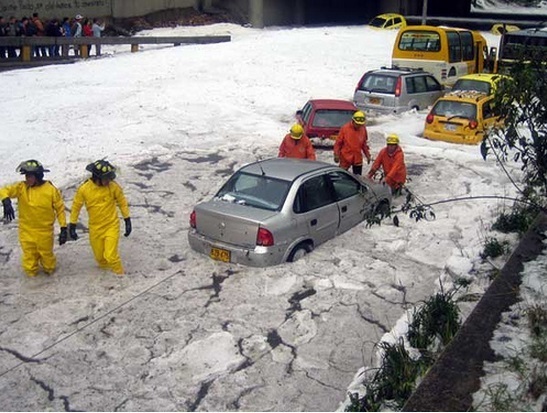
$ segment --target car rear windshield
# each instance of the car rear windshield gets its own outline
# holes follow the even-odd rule
[[[329,127],[338,128],[342,126],[346,123],[351,119],[354,112],[353,110],[335,110],[323,109],[321,110],[317,110],[313,119],[312,126],[315,127]]]
[[[471,91],[475,91],[482,92],[487,94],[491,94],[491,84],[488,82],[478,80],[464,79],[458,79],[451,90]]]
[[[390,75],[376,74],[367,74],[364,78],[359,87],[359,90],[367,91],[371,92],[382,93],[394,94],[397,81],[397,76]]]
[[[229,179],[223,186],[216,195],[216,199],[268,210],[280,210],[290,187],[291,182],[265,176],[250,174],[242,172],[238,172]]]
[[[432,110],[432,114],[439,116],[443,116],[448,118],[457,117],[469,119],[477,119],[477,109],[475,104],[466,102],[461,102],[446,100],[439,100],[435,105]]]

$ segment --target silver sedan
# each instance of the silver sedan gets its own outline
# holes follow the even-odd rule
[[[285,158],[272,158],[247,165],[235,172],[211,200],[196,205],[190,217],[189,243],[192,248],[217,260],[259,267],[275,265],[288,261],[295,261],[311,251],[320,244],[350,229],[364,220],[377,214],[387,214],[391,207],[391,192],[388,186],[377,184],[360,176],[356,176],[334,165],[323,162]]]

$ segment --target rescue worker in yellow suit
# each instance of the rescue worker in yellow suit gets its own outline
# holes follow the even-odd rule
[[[85,168],[93,175],[78,188],[73,200],[68,231],[71,239],[75,240],[79,238],[76,232],[76,226],[81,208],[85,204],[88,213],[89,239],[95,258],[100,268],[112,270],[116,275],[123,275],[124,271],[118,249],[118,245],[120,233],[120,227],[118,213],[116,207],[119,208],[125,223],[125,231],[124,236],[129,236],[132,230],[129,207],[121,186],[114,181],[116,168],[104,160],[99,160],[90,164]]]
[[[19,214],[19,239],[22,250],[22,267],[26,274],[31,277],[36,276],[40,268],[49,276],[56,270],[56,258],[53,252],[54,238],[54,224],[56,218],[60,226],[59,244],[63,245],[67,240],[67,232],[65,206],[60,191],[49,181],[44,181],[44,172],[49,172],[38,160],[29,160],[22,162],[15,171],[25,175],[25,181],[6,186],[0,189],[0,196],[2,200],[5,222],[9,222],[15,218],[15,213],[11,203],[11,198],[16,198],[18,202]]]

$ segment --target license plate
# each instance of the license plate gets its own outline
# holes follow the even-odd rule
[[[230,262],[231,257],[231,253],[230,251],[218,248],[211,248],[210,257],[215,260],[226,262]]]
[[[445,124],[444,129],[448,131],[456,131],[457,127],[455,124]]]
[[[379,98],[369,98],[369,103],[372,104],[378,105],[382,103],[380,102],[383,101]]]

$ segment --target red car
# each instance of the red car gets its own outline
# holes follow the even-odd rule
[[[351,120],[353,113],[359,109],[351,101],[331,99],[314,99],[307,102],[302,109],[296,112],[296,119],[303,127],[306,135],[311,139],[313,144],[319,144],[321,145],[328,144],[332,145],[337,138],[340,128],[346,123]]]

